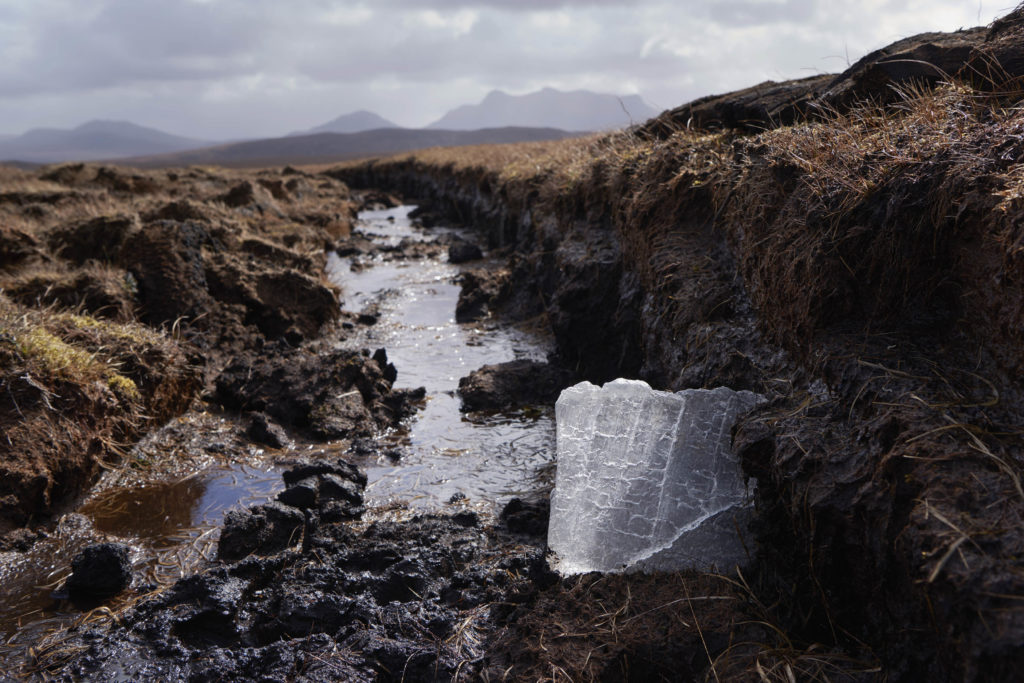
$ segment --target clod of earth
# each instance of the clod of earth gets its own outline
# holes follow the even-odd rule
[[[458,392],[462,400],[462,407],[465,411],[514,409],[530,405],[553,403],[561,391],[572,382],[573,373],[555,364],[523,359],[492,365],[485,365],[459,380]]]
[[[73,599],[80,600],[101,599],[113,596],[128,587],[132,579],[130,556],[130,548],[124,544],[112,543],[103,543],[87,546],[72,559],[72,573],[66,584],[66,588]]]

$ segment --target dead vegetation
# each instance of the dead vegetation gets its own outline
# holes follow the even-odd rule
[[[325,248],[349,232],[357,208],[343,183],[294,169],[235,173],[203,168],[146,172],[83,164],[65,164],[32,172],[0,167],[0,416],[4,482],[0,496],[2,530],[41,520],[83,491],[105,463],[118,462],[127,446],[141,434],[187,408],[208,376],[235,353],[283,338],[293,343],[312,337],[337,315],[337,294],[321,279]]]
[[[518,609],[490,649],[501,654],[488,670],[484,680],[575,682],[620,680],[669,681],[683,680],[730,681],[839,681],[874,680],[881,671],[871,660],[860,660],[820,644],[793,643],[746,584],[742,574],[737,578],[679,573],[654,575],[588,575],[564,581],[543,592],[529,607]]]
[[[622,133],[530,147],[432,151],[338,169],[337,177],[431,199],[447,214],[488,224],[493,242],[517,244],[512,281],[529,285],[554,326],[560,353],[593,380],[632,374],[671,389],[723,384],[767,393],[773,401],[742,424],[736,439],[748,472],[759,479],[760,560],[750,582],[762,602],[777,605],[776,622],[795,639],[853,651],[867,643],[893,679],[1009,680],[1024,657],[1024,614],[1018,597],[1024,590],[1024,523],[1021,372],[1024,368],[1024,270],[1021,241],[1024,70],[1019,59],[1024,9],[990,27],[950,39],[959,77],[883,83],[884,95],[855,105],[820,106],[791,124],[765,130],[677,128],[653,136]],[[531,653],[530,675],[540,679],[597,677],[602,665],[581,669],[584,637],[575,653],[550,647],[551,630],[535,622],[548,638]],[[853,75],[877,73],[865,62]],[[582,618],[593,626],[602,612]]]

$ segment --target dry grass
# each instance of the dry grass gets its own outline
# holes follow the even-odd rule
[[[878,667],[819,644],[803,644],[791,641],[743,580],[713,575],[681,574],[588,576],[567,579],[548,591],[499,638],[492,650],[509,653],[507,661],[498,661],[488,670],[486,680],[547,681],[562,683],[621,680],[791,681],[866,680],[878,672]]]

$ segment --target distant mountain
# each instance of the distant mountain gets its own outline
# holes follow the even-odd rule
[[[293,133],[293,135],[304,135],[320,133],[357,133],[372,130],[392,128],[398,128],[398,125],[372,112],[364,110],[359,110],[338,117],[329,122],[313,128],[305,132],[299,133]]]
[[[141,167],[163,167],[193,165],[213,165],[243,167],[253,167],[283,164],[301,164],[322,163],[395,154],[424,148],[564,139],[574,135],[566,131],[548,128],[506,127],[471,131],[460,131],[393,128],[346,134],[323,133],[244,142],[170,154],[117,160],[123,164]]]
[[[42,163],[49,163],[65,161],[85,161],[167,153],[193,148],[208,146],[210,142],[177,136],[123,121],[91,121],[71,130],[48,128],[38,128],[8,139],[0,139],[0,159]]]
[[[566,92],[547,88],[533,93],[518,96],[492,90],[479,105],[465,105],[455,109],[427,127],[433,129],[469,130],[506,126],[549,127],[575,131],[599,131],[625,127],[633,123],[641,123],[658,114],[637,95],[620,97],[581,90]]]

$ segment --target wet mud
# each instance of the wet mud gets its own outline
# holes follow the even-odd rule
[[[756,560],[745,572],[751,591],[794,642],[814,642],[859,662],[876,661],[856,674],[895,680],[1013,680],[1024,665],[1024,627],[1021,517],[1024,513],[1020,315],[1019,200],[1016,160],[1020,117],[999,114],[1019,100],[1020,63],[1009,46],[1020,47],[1024,15],[1019,9],[987,29],[916,36],[874,53],[836,77],[762,86],[697,102],[667,113],[634,131],[545,148],[437,151],[343,166],[334,174],[355,186],[387,187],[419,199],[428,212],[482,226],[490,245],[515,249],[508,263],[508,315],[546,315],[562,362],[587,380],[637,376],[665,390],[724,385],[766,394],[771,401],[742,419],[734,439],[747,473],[757,479]],[[954,85],[917,75],[931,61],[959,77]]]

